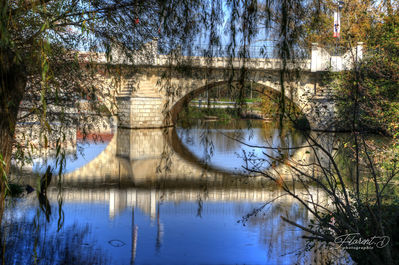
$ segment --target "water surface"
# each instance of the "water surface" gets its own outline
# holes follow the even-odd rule
[[[51,210],[51,215],[44,205],[39,203],[35,193],[14,201],[7,209],[4,220],[5,234],[8,245],[6,255],[10,264],[30,264],[36,259],[39,264],[59,264],[65,259],[67,263],[86,264],[292,264],[296,262],[306,264],[309,254],[297,255],[305,246],[302,231],[281,221],[280,216],[285,216],[298,223],[305,224],[309,219],[308,212],[298,202],[287,196],[282,196],[282,191],[270,183],[235,175],[243,170],[242,154],[263,155],[265,151],[270,156],[292,155],[293,151],[274,152],[253,146],[291,147],[303,144],[304,138],[292,128],[279,129],[276,124],[252,121],[248,129],[248,121],[240,121],[229,124],[209,123],[198,123],[188,128],[179,127],[167,133],[163,130],[116,130],[113,137],[101,142],[85,141],[76,141],[76,154],[67,155],[65,176],[59,189],[55,185],[49,189],[47,196]],[[55,162],[50,158],[45,161],[37,160],[33,169],[37,170]],[[35,183],[34,176],[28,176],[25,182]],[[268,165],[266,155],[264,168]]]

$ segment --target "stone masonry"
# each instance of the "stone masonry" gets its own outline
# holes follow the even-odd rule
[[[192,57],[182,56],[177,58],[170,56],[156,54],[156,41],[149,45],[152,56],[147,65],[144,61],[134,66],[135,71],[133,75],[124,77],[124,84],[117,98],[119,126],[123,128],[160,128],[170,126],[176,122],[177,116],[185,104],[204,91],[232,80],[239,80],[241,73],[241,69],[245,68],[246,80],[263,85],[266,88],[281,92],[280,78],[281,61],[274,59],[251,59],[245,60],[238,58],[217,58],[207,59],[200,57]],[[300,108],[308,120],[312,130],[329,131],[340,130],[336,125],[336,108],[334,98],[331,91],[320,84],[321,73],[329,70],[338,71],[349,70],[353,65],[355,61],[362,59],[362,46],[360,42],[358,46],[339,58],[330,55],[323,49],[314,44],[312,48],[312,58],[287,65],[289,69],[300,71],[300,78],[285,82],[285,96]],[[123,61],[127,68],[133,65]]]

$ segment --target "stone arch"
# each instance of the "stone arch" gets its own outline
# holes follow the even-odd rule
[[[196,68],[189,74],[185,73],[171,72],[169,78],[165,82],[161,71],[157,68],[148,70],[152,74],[150,79],[145,80],[143,87],[133,93],[123,94],[117,97],[118,111],[118,127],[142,129],[167,127],[173,125],[184,103],[189,101],[201,92],[227,82],[226,80],[239,80],[239,72],[221,68],[210,69]],[[289,99],[296,105],[306,118],[312,130],[335,131],[336,113],[335,100],[326,94],[317,94],[316,91],[328,92],[328,88],[321,87],[319,74],[308,72],[302,72],[300,76],[293,81],[285,80],[285,96]],[[267,69],[249,69],[247,75],[246,80],[255,82],[278,92],[281,92],[280,77],[280,71]],[[172,95],[169,89],[163,90],[164,82],[172,89]],[[137,81],[142,81],[140,76]]]
[[[170,113],[170,120],[169,124],[176,124],[177,120],[179,114],[183,108],[185,106],[192,100],[200,94],[207,90],[215,88],[221,85],[227,84],[230,82],[239,82],[237,81],[227,81],[216,81],[209,84],[203,85],[201,84],[197,89],[196,87],[192,88],[186,93],[172,103],[169,111]],[[256,79],[254,80],[249,80],[265,88],[281,95],[281,87],[279,83],[276,83],[269,80]],[[296,99],[296,95],[291,95],[287,89],[284,97],[302,110],[302,106],[300,104]],[[304,113],[305,117],[308,119],[306,113]]]

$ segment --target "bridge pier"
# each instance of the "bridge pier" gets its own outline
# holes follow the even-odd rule
[[[117,97],[118,115],[118,127],[125,128],[137,129],[141,129],[160,128],[165,127],[164,116],[162,115],[165,105],[165,101],[160,97],[155,98],[151,97]]]
[[[314,98],[309,100],[308,104],[304,113],[309,123],[310,127],[312,131],[317,131],[330,132],[343,131],[344,128],[339,127],[338,120],[338,111],[334,99],[324,98]]]
[[[164,131],[160,129],[142,129],[132,130],[119,128],[117,133],[116,150],[116,156],[126,158],[130,160],[161,159],[166,143]]]

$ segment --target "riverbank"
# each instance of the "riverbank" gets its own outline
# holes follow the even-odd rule
[[[230,120],[235,119],[259,119],[270,120],[274,117],[267,117],[259,111],[255,111],[249,110],[245,111],[245,112],[235,108],[214,106],[207,108],[202,107],[200,108],[192,106],[188,106],[187,108],[182,111],[179,115],[179,121],[203,120],[216,120],[224,122],[232,121]]]
[[[230,107],[226,108],[215,105],[211,105],[209,108],[193,106],[189,106],[182,111],[179,115],[178,123],[183,126],[195,120],[200,120],[217,121],[221,123],[227,123],[233,120],[246,119],[251,119],[269,121],[275,121],[279,120],[276,114],[272,115],[264,114],[261,110],[257,110],[252,108],[245,110],[245,111]],[[305,117],[300,117],[294,122],[287,119],[284,119],[285,126],[289,124],[299,130],[304,131],[309,131],[309,124]]]

